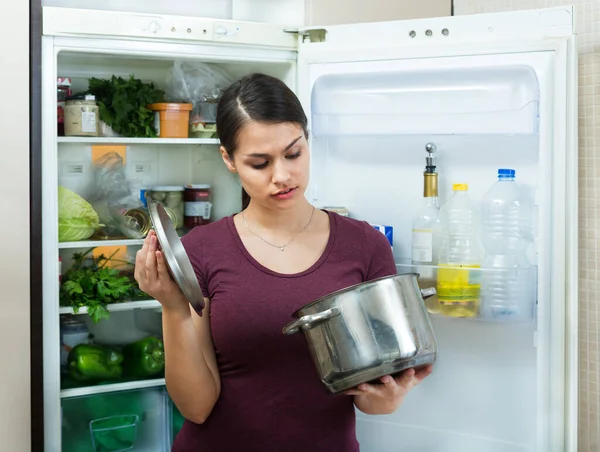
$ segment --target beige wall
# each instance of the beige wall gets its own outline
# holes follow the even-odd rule
[[[451,11],[451,0],[422,0],[418,1],[408,0],[306,0],[305,13],[307,25],[331,25],[335,24],[394,20],[449,16]]]
[[[26,452],[30,450],[29,300],[29,130],[29,1],[11,2],[0,2],[0,17],[7,18],[0,28],[0,82],[3,107],[0,111],[0,190],[2,194],[0,204],[0,241],[3,257],[0,261],[0,354],[3,363],[0,373],[0,451]]]
[[[600,62],[600,0],[455,0],[455,15],[550,7],[565,4],[576,4],[578,9],[576,20],[579,45],[579,147],[580,177],[579,181],[580,199],[579,207],[580,237],[579,245],[580,267],[580,322],[579,431],[579,452],[600,452],[600,432],[599,415],[600,399],[599,386],[600,382],[598,345],[600,300],[600,266],[598,262],[600,243]]]

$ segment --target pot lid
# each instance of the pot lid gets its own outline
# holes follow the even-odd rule
[[[190,304],[199,315],[202,315],[202,311],[205,307],[203,295],[191,263],[183,245],[173,225],[171,220],[162,205],[149,196],[147,197],[148,209],[150,216],[160,247],[164,254],[169,271]]]

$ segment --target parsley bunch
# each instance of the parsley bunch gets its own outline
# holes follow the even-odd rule
[[[83,265],[85,258],[95,248],[91,248],[84,253],[75,253],[73,257],[73,263],[70,269],[64,274],[60,291],[60,305],[65,306],[70,306],[76,314],[81,307],[87,307],[89,315],[95,323],[103,319],[108,319],[110,315],[107,308],[107,304],[142,298],[144,294],[139,288],[136,281],[132,277],[125,276],[116,268],[107,267],[106,265],[113,257],[116,252],[107,258],[103,255],[86,260],[86,266]]]
[[[95,96],[99,111],[100,119],[113,129],[116,133],[126,137],[142,137],[156,138],[157,134],[154,125],[154,112],[147,108],[150,104],[164,101],[165,92],[156,88],[153,83],[145,83],[131,75],[128,80],[114,75],[109,80],[90,77],[87,93]]]

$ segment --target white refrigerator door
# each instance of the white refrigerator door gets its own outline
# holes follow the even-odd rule
[[[573,9],[566,7],[546,10],[343,26],[315,27],[299,31],[298,92],[310,120],[312,152],[311,184],[307,194],[316,205],[345,205],[361,219],[389,219],[399,236],[394,243],[395,258],[408,257],[406,238],[421,192],[425,152],[422,147],[428,140],[443,144],[439,159],[445,158],[442,179],[465,179],[487,189],[496,176],[488,171],[513,162],[534,191],[537,216],[536,254],[538,303],[534,322],[523,324],[496,324],[459,319],[434,318],[440,353],[433,375],[412,391],[396,414],[370,417],[358,412],[357,432],[362,452],[411,452],[415,451],[460,452],[574,451],[576,447],[577,375],[577,135],[576,59],[573,32]],[[474,142],[482,144],[482,156],[463,154]],[[399,189],[418,186],[417,190],[397,196]]]

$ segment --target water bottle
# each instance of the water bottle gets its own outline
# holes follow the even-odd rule
[[[531,267],[526,253],[532,238],[532,224],[531,215],[533,207],[521,188],[515,181],[515,169],[498,169],[498,182],[492,185],[482,200],[482,239],[485,249],[485,253],[482,268],[482,316],[490,320],[526,320],[531,317],[533,305],[532,296],[531,272],[527,270]]]
[[[479,238],[480,224],[480,211],[478,206],[468,197],[468,184],[453,184],[453,195],[443,206],[440,211],[441,235],[441,244],[438,256],[438,273],[437,282],[438,302],[442,308],[442,314],[454,317],[476,317],[479,311],[481,251]]]

